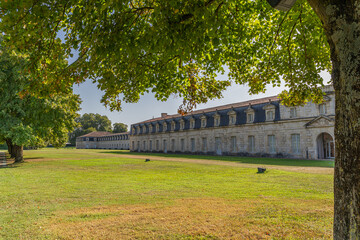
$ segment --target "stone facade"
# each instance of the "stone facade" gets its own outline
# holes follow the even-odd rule
[[[326,94],[322,104],[309,103],[304,106],[294,107],[288,107],[281,104],[277,96],[259,99],[201,110],[197,110],[186,116],[162,114],[162,117],[141,122],[136,124],[132,124],[130,134],[130,151],[154,152],[229,155],[283,157],[292,158],[321,159],[334,157],[334,132],[335,110],[335,96],[332,86],[327,86],[323,89]]]
[[[93,132],[76,138],[76,148],[79,149],[115,149],[128,150],[129,148],[129,132],[123,133],[119,133],[99,132]]]

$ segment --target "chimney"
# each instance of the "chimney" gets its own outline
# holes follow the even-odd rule
[[[161,117],[164,118],[169,114],[166,113],[161,113]]]

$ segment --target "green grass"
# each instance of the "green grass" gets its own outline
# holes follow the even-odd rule
[[[176,158],[202,159],[211,160],[229,161],[234,162],[252,164],[272,165],[287,166],[292,166],[315,167],[327,167],[334,168],[334,160],[317,160],[297,159],[275,158],[267,158],[251,157],[229,156],[224,156],[202,155],[197,155],[175,154],[151,153],[147,153],[123,151],[117,151],[105,150],[104,153],[121,154],[126,155],[124,154],[139,155],[156,156]]]
[[[242,237],[255,238],[265,238],[271,235],[274,239],[325,238],[331,236],[333,193],[332,187],[333,177],[331,173],[312,173],[271,169],[264,174],[257,174],[256,169],[239,166],[228,166],[153,160],[147,163],[140,159],[123,157],[124,151],[60,149],[26,150],[27,162],[7,168],[0,168],[0,239],[111,239],[115,233],[123,239],[133,238],[142,239],[221,239]],[[245,163],[292,166],[289,159],[264,159],[228,157],[175,155],[164,155],[172,157],[220,160]],[[296,160],[296,166],[317,166],[314,161],[304,160]],[[226,230],[220,227],[213,230],[211,226],[221,225],[227,223]],[[150,156],[164,156],[156,153]],[[318,162],[319,166],[323,166],[323,162]],[[163,218],[168,220],[159,222]],[[189,216],[188,220],[183,222]]]

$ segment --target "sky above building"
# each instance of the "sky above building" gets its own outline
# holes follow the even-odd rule
[[[80,114],[89,113],[97,113],[108,116],[112,123],[121,122],[126,124],[130,127],[131,124],[158,117],[163,113],[172,114],[176,114],[179,107],[182,103],[182,99],[178,97],[172,96],[165,102],[157,101],[152,93],[143,95],[137,103],[123,103],[121,112],[114,111],[112,112],[99,102],[103,93],[96,85],[89,80],[79,85],[74,85],[74,92],[80,95],[82,101]],[[212,100],[205,104],[198,105],[196,109],[201,109],[250,100],[264,97],[273,96],[278,94],[285,89],[284,85],[277,87],[268,86],[267,90],[265,93],[254,95],[250,95],[248,92],[248,86],[240,85],[233,83],[227,90],[223,92],[223,98]],[[323,73],[324,83],[327,84],[330,78],[329,73]],[[223,80],[227,75],[223,75],[218,77]]]

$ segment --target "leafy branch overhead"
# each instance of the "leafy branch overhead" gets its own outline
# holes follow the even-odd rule
[[[38,1],[1,1],[0,8],[3,16],[0,25],[1,32],[5,33],[7,44],[18,50],[33,49],[30,54],[31,64],[30,70],[32,74],[44,80],[31,82],[30,89],[37,89],[37,94],[49,94],[49,91],[66,91],[75,83],[81,82],[90,77],[105,93],[101,101],[113,110],[120,110],[122,101],[135,102],[146,92],[154,92],[157,99],[165,100],[172,94],[182,97],[185,101],[179,110],[183,113],[208,100],[221,97],[221,93],[231,82],[247,84],[251,87],[250,93],[264,92],[267,84],[278,86],[282,78],[290,90],[281,95],[286,104],[298,104],[310,99],[320,101],[321,93],[318,87],[323,83],[319,73],[324,70],[330,70],[330,60],[328,47],[321,23],[306,2],[299,0],[290,12],[285,13],[274,10],[264,1],[241,0],[237,1],[229,0],[179,0],[87,1]],[[214,79],[220,73],[224,73],[224,65],[229,69],[229,81],[222,81]],[[77,60],[70,64],[59,63],[62,56],[71,57],[75,51]]]

